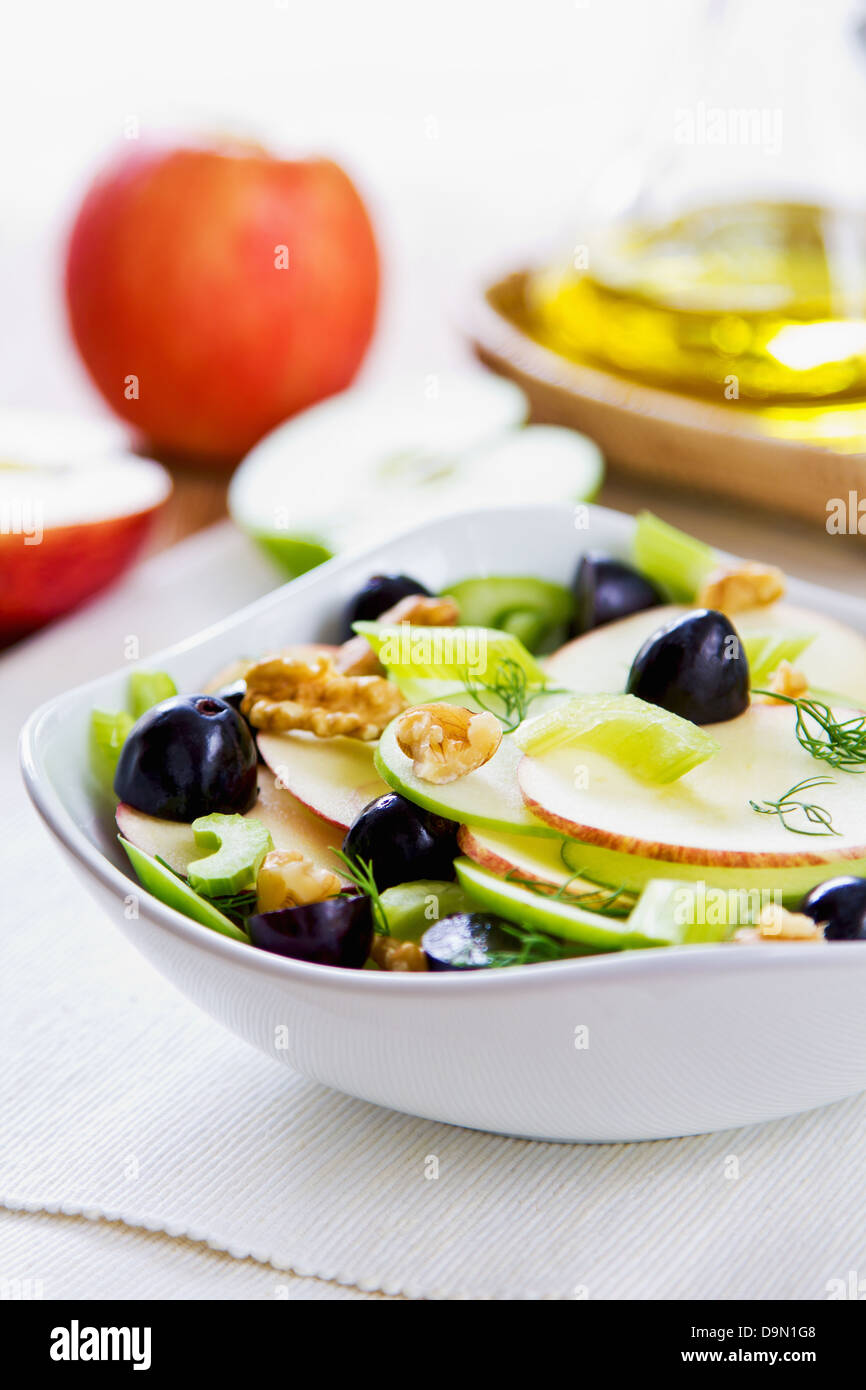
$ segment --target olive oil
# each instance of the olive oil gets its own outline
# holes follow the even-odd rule
[[[694,210],[666,224],[627,223],[608,231],[600,247],[589,247],[587,269],[547,269],[530,276],[526,292],[527,327],[539,341],[569,358],[598,365],[653,384],[716,399],[738,399],[756,406],[776,407],[778,432],[803,437],[825,431],[830,435],[847,433],[814,414],[818,403],[851,405],[863,428],[858,402],[866,403],[866,218],[801,203],[736,202]]]

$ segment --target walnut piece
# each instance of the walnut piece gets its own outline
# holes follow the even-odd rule
[[[806,694],[808,687],[808,679],[801,671],[794,667],[787,661],[783,660],[770,679],[767,687],[778,694],[792,698],[799,698]],[[761,702],[771,704],[782,704],[786,701],[772,699],[770,695],[756,698]]]
[[[300,906],[323,901],[339,894],[343,885],[337,875],[326,869],[320,868],[298,851],[274,851],[268,852],[263,861],[256,881],[257,909],[260,913],[274,911],[287,907]]]
[[[371,948],[371,957],[382,970],[402,972],[427,971],[427,958],[422,948],[417,943],[383,935],[375,935]]]
[[[383,625],[391,626],[406,622],[416,626],[446,627],[455,625],[459,616],[457,604],[448,596],[408,595],[380,615],[377,622]],[[336,667],[342,674],[355,675],[383,674],[384,669],[366,638],[360,633],[342,644],[335,658]]]
[[[735,933],[734,940],[743,943],[751,943],[763,941],[818,941],[822,939],[822,930],[811,917],[804,914],[791,912],[777,904],[768,904],[762,909],[756,927],[742,929]]]
[[[781,598],[785,592],[786,585],[784,573],[776,567],[753,562],[742,561],[731,565],[722,565],[712,571],[699,590],[696,600],[699,606],[717,610],[729,615],[747,609],[769,605]]]
[[[412,594],[406,596],[380,615],[376,621],[381,625],[392,626],[407,622],[414,626],[435,627],[446,627],[453,626],[458,622],[459,610],[455,600],[449,596],[431,596]]]
[[[344,642],[339,648],[335,657],[335,666],[340,673],[348,676],[383,675],[385,670],[365,636],[358,634]]]
[[[405,706],[405,701],[395,683],[381,676],[348,676],[337,671],[332,655],[300,655],[289,653],[264,658],[250,667],[246,674],[247,690],[240,709],[254,727],[272,732],[307,730],[320,737],[342,735],[369,741],[377,739],[385,727]]]
[[[484,765],[493,757],[501,743],[502,729],[498,720],[491,712],[475,713],[463,707],[441,703],[414,706],[401,714],[395,726],[397,742],[402,751],[413,760],[413,771],[421,780],[438,784],[453,782]]]

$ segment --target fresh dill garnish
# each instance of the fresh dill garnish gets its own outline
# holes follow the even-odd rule
[[[842,835],[833,827],[831,814],[824,808],[819,805],[795,799],[799,793],[810,791],[820,786],[834,785],[834,779],[823,777],[814,777],[802,781],[793,786],[776,801],[766,800],[760,804],[752,800],[748,801],[753,811],[762,814],[778,815],[783,826],[793,833],[815,836]],[[811,829],[798,827],[788,823],[786,817],[797,813],[803,814],[810,824],[823,826],[823,829]]]
[[[378,934],[389,935],[387,920],[373,872],[371,860],[352,859],[341,850],[333,850],[344,866],[345,875],[360,893],[369,897],[372,905],[375,929]]]
[[[527,672],[514,658],[504,658],[498,663],[495,675],[489,682],[476,680],[466,670],[461,674],[466,691],[485,712],[493,713],[501,721],[505,733],[512,733],[523,722],[533,701],[541,695],[550,694],[566,694],[566,691],[529,681]],[[485,694],[494,698],[499,704],[499,708],[491,707],[484,698]]]
[[[830,707],[821,700],[786,696],[772,691],[759,690],[752,693],[769,695],[774,699],[794,706],[796,710],[795,734],[802,747],[814,758],[825,762],[838,770],[849,772],[866,772],[866,714],[840,721],[836,719]]]
[[[630,905],[622,904],[616,912],[612,910],[617,900],[624,895],[626,890],[622,887],[612,890],[600,886],[581,893],[570,892],[570,885],[576,881],[581,881],[581,874],[575,873],[558,887],[523,876],[515,869],[509,869],[504,876],[504,879],[550,900],[562,902],[606,915],[625,916],[630,909]]]
[[[519,948],[512,951],[491,952],[489,960],[490,967],[502,968],[545,961],[561,959],[565,953],[564,943],[540,932],[501,920],[497,925],[504,934],[512,936],[519,942]]]

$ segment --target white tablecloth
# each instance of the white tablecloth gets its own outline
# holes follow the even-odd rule
[[[0,973],[0,1204],[10,1212],[54,1213],[0,1219],[0,1277],[42,1279],[48,1296],[293,1297],[350,1297],[360,1292],[471,1298],[825,1298],[828,1281],[866,1270],[866,1189],[861,1176],[866,1100],[858,1098],[803,1117],[709,1137],[629,1146],[560,1146],[508,1140],[407,1118],[331,1092],[273,1065],[206,1018],[158,976],[111,927],[71,875],[25,800],[14,766],[13,733],[31,707],[59,688],[118,664],[124,636],[138,634],[143,655],[238,606],[271,583],[270,572],[228,528],[219,528],[149,563],[113,597],[0,662],[4,722],[0,838],[3,949]],[[439,1179],[425,1177],[425,1158],[439,1156]]]

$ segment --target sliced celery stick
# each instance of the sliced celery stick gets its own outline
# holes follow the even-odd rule
[[[124,742],[134,722],[132,717],[124,711],[118,712],[109,712],[95,708],[91,711],[90,730],[90,754],[91,768],[100,785],[110,789],[112,785],[118,759]]]
[[[672,602],[693,602],[702,583],[719,561],[713,548],[663,521],[650,512],[643,512],[638,515],[633,541],[633,560],[638,569],[657,584]]]
[[[752,687],[762,687],[772,676],[783,660],[793,664],[815,638],[814,633],[761,633],[753,632],[742,638],[743,644],[748,662]]]
[[[507,632],[520,639],[529,650],[534,651],[541,645],[555,645],[557,640],[565,640],[566,627],[574,608],[574,597],[568,589],[560,585],[532,577],[506,576],[494,576],[486,578],[470,578],[447,586],[447,592],[457,603],[462,624],[488,627]]]
[[[189,863],[187,870],[188,881],[195,891],[209,897],[226,896],[254,886],[265,855],[274,847],[270,832],[262,822],[250,817],[213,813],[192,822],[192,830],[198,845],[212,853]]]
[[[574,697],[559,707],[525,721],[515,733],[514,740],[528,755],[537,757],[561,747],[589,748],[610,758],[641,780],[660,784],[673,782],[716,753],[720,746],[705,730],[687,720],[629,694],[590,694]]]
[[[528,685],[543,686],[546,682],[545,673],[516,636],[490,628],[469,626],[445,628],[421,627],[409,625],[381,626],[373,622],[354,623],[354,630],[365,636],[390,675],[410,698],[419,681],[448,682],[452,689],[467,684],[492,685],[508,671],[522,673]]]
[[[177,694],[177,686],[171,677],[165,672],[134,671],[129,678],[129,698],[135,720],[158,703]]]
[[[236,940],[248,942],[249,936],[214,906],[196,893],[187,883],[168,868],[120,835],[119,842],[126,852],[141,883],[154,897],[200,923]]]
[[[704,882],[690,883],[675,880],[655,879],[647,884],[629,919],[629,928],[642,935],[656,938],[671,945],[710,943],[726,940],[738,926],[750,924],[754,915],[753,894],[743,891],[709,887]]]

